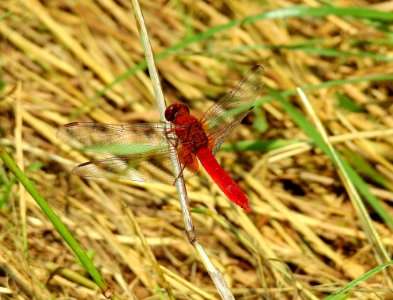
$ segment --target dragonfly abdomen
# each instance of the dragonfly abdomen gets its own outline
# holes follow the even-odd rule
[[[228,174],[220,165],[215,158],[212,153],[207,147],[203,147],[198,150],[196,154],[200,162],[204,168],[214,181],[224,194],[234,203],[240,206],[247,211],[251,211],[248,201],[247,197],[243,191],[238,185]]]

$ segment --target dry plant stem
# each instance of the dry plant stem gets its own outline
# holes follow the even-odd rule
[[[22,83],[18,82],[16,90],[15,121],[15,147],[16,153],[17,163],[20,169],[24,170],[24,164],[22,144],[23,137],[22,135],[23,119],[22,121],[23,108],[22,101],[20,95],[21,95]],[[27,241],[26,220],[26,198],[27,194],[21,183],[19,181],[19,189],[20,193],[19,195],[20,201],[19,200],[20,207],[20,212],[19,210],[21,227],[22,230],[21,235],[22,235],[23,251],[26,253],[28,249]]]
[[[134,13],[136,20],[141,41],[144,51],[149,71],[158,108],[160,112],[160,117],[162,121],[165,121],[164,113],[166,105],[157,70],[155,66],[154,59],[146,28],[144,25],[144,19],[139,4],[137,0],[131,0],[134,9]],[[187,194],[183,178],[181,175],[181,169],[177,155],[171,155],[171,159],[173,164],[175,174],[180,174],[180,176],[177,176],[176,185],[178,192],[187,233],[189,241],[192,243],[195,238],[194,228],[189,210]],[[174,146],[169,143],[170,147]],[[171,151],[171,153],[175,153],[175,151]]]
[[[376,257],[380,264],[390,261],[389,256],[380,238],[379,234],[375,228],[360,196],[345,170],[342,160],[334,149],[322,124],[316,115],[314,110],[303,91],[299,88],[296,89],[300,97],[302,104],[311,118],[319,133],[327,145],[336,165],[337,165],[339,175],[345,186],[352,203],[356,210],[361,221],[362,226],[369,241],[372,246],[375,253],[376,253]],[[393,284],[391,277],[388,277],[390,286]]]
[[[184,180],[181,174],[181,169],[178,157],[173,154],[171,158],[175,174],[179,174],[175,183],[178,193],[187,235],[189,241],[194,247],[205,267],[208,271],[222,299],[234,299],[221,273],[213,264],[202,246],[199,242],[195,233],[189,208],[187,193]],[[164,113],[166,105],[157,70],[155,66],[153,54],[144,21],[141,9],[137,0],[131,0],[140,36],[153,86],[155,96],[160,113],[161,120],[165,121]]]

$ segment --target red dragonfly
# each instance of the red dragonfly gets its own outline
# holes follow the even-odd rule
[[[217,185],[230,200],[247,211],[251,210],[246,195],[233,179],[224,171],[215,158],[213,154],[217,152],[225,139],[249,112],[255,100],[262,90],[262,84],[263,68],[258,65],[251,69],[237,85],[235,89],[226,95],[208,109],[200,120],[190,114],[189,108],[183,104],[175,103],[168,106],[165,111],[165,117],[168,122],[148,123],[125,125],[104,124],[91,122],[75,122],[67,124],[60,128],[58,132],[58,137],[75,147],[84,150],[110,154],[115,157],[99,159],[80,164],[73,169],[73,174],[84,177],[113,178],[144,182],[150,181],[169,182],[173,184],[179,175],[173,172],[170,158],[171,152],[175,151],[181,164],[182,175],[195,174],[198,169],[198,160]]]

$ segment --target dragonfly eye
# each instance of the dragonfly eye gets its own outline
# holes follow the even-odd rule
[[[174,120],[175,118],[175,116],[178,110],[177,108],[177,104],[175,103],[176,104],[172,104],[166,108],[165,113],[165,119],[170,122]]]
[[[189,115],[190,113],[189,109],[186,105],[177,103],[175,103],[168,106],[165,111],[165,119],[170,122],[173,122],[177,116],[178,114]]]

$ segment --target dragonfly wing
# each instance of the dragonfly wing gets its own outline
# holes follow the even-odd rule
[[[169,136],[165,133],[172,129],[172,125],[164,123],[146,123],[127,125],[105,124],[90,122],[73,122],[65,125],[58,130],[57,136],[70,145],[81,150],[123,156],[131,154],[153,152],[162,152],[168,151],[168,142]]]
[[[263,84],[262,79],[264,72],[263,68],[261,66],[257,65],[245,74],[243,79],[238,83],[236,87],[208,109],[201,120],[205,127],[210,139],[213,144],[212,151],[216,152],[219,148],[225,139],[249,112],[252,108],[253,103],[262,92]]]
[[[231,123],[229,124],[225,127],[219,129],[212,133],[208,136],[209,141],[209,145],[213,145],[211,150],[214,155],[220,148],[222,144],[226,139],[232,132],[234,129],[242,120],[248,113],[249,111],[238,116],[238,118]]]
[[[173,184],[178,174],[174,174],[169,152],[152,155],[132,155],[95,160],[80,164],[73,169],[72,173],[76,176],[115,179],[122,179],[140,182],[156,182]],[[183,171],[183,177],[190,177],[196,172],[186,167]]]
[[[73,169],[73,173],[77,176],[118,179],[124,179],[142,182],[164,182],[173,184],[178,175],[174,174],[170,155],[174,153],[180,156],[180,159],[183,176],[188,177],[194,174],[197,170],[197,165],[189,163],[196,160],[191,159],[194,155],[191,153],[185,153],[183,147],[179,147],[179,143],[176,137],[166,133],[173,131],[174,125],[170,125],[165,123],[146,123],[127,125],[104,124],[91,122],[75,122],[66,125],[60,128],[57,134],[58,137],[72,146],[82,150],[110,154],[117,157],[99,159],[84,163],[79,165]],[[171,143],[175,148],[170,147]],[[189,158],[187,161],[183,158]]]

